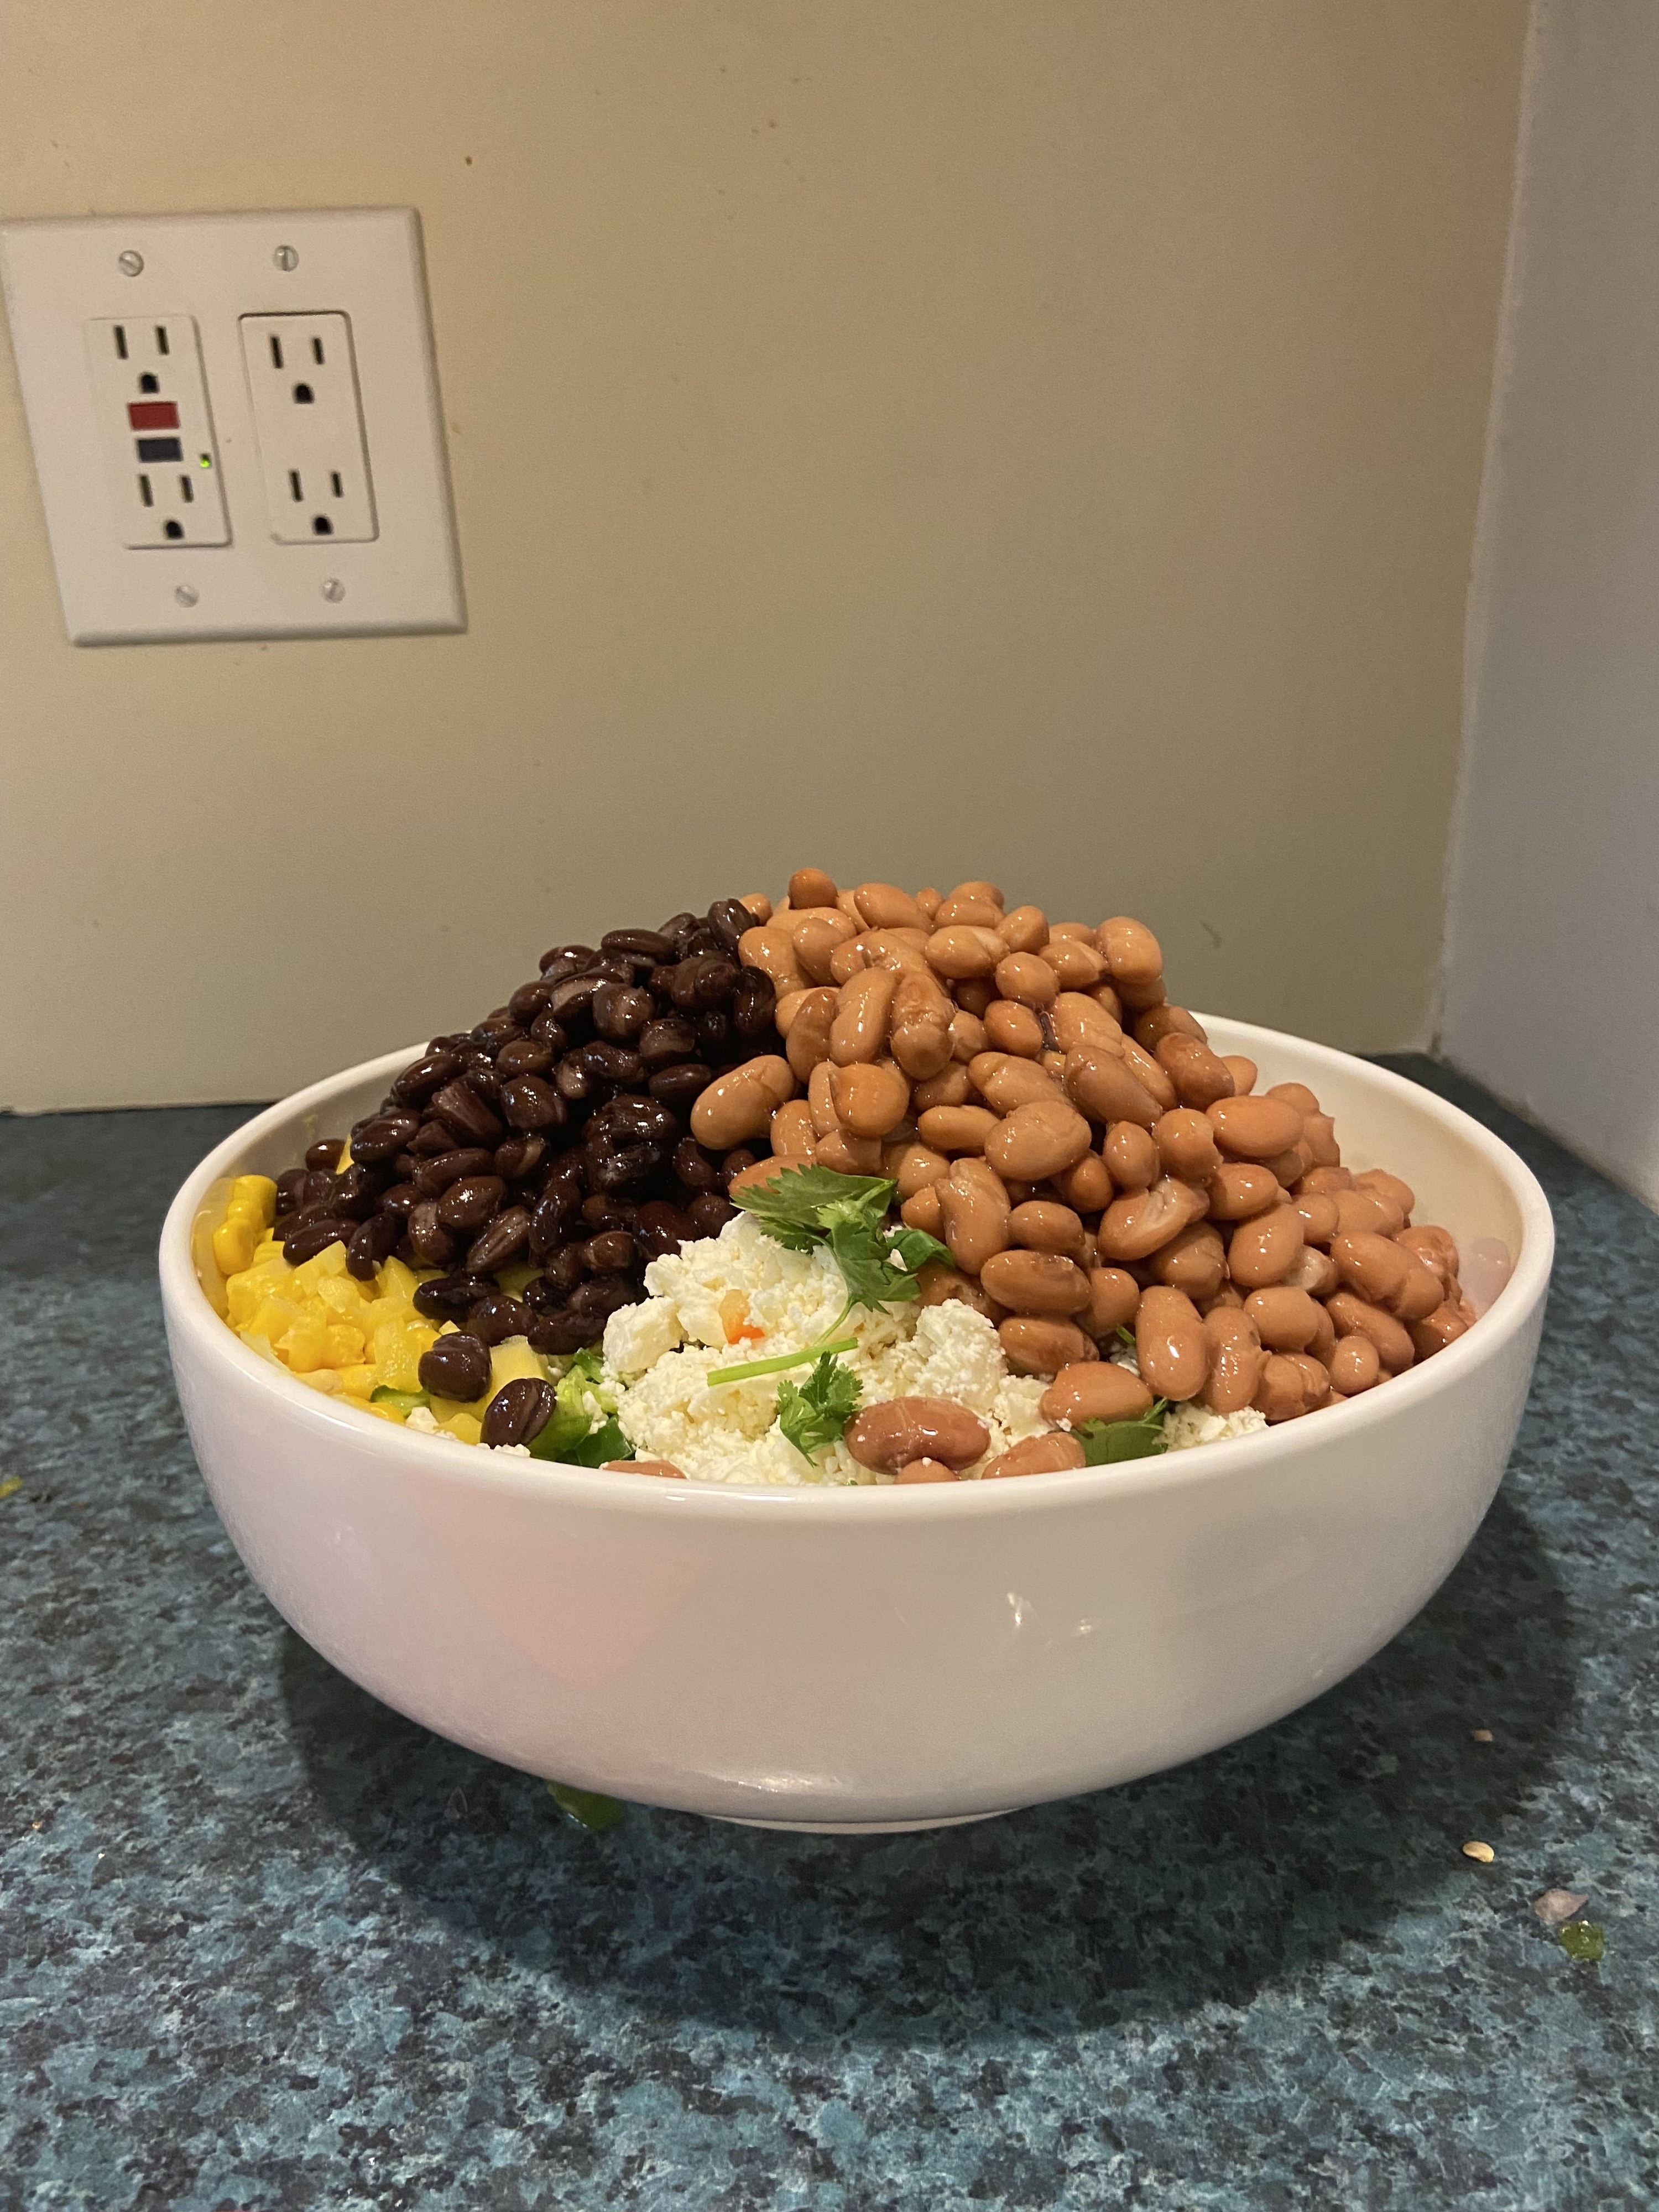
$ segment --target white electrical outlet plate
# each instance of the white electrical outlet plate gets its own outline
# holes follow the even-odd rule
[[[0,272],[69,636],[78,644],[461,629],[465,618],[416,218],[412,209],[30,221],[0,224]],[[128,410],[152,404],[177,410],[176,425]]]

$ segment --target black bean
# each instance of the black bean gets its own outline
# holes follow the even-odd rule
[[[540,1260],[553,1252],[564,1237],[579,1210],[580,1200],[571,1200],[562,1188],[544,1194],[531,1211],[530,1249],[532,1255]]]
[[[678,1139],[684,1127],[678,1116],[656,1099],[637,1092],[622,1092],[599,1109],[589,1122],[590,1133],[596,1128],[622,1135],[664,1140]]]
[[[607,933],[600,939],[601,952],[619,952],[646,957],[654,963],[664,961],[669,957],[671,947],[666,935],[647,929],[621,929]]]
[[[705,1193],[693,1200],[687,1212],[698,1236],[703,1237],[717,1237],[726,1222],[734,1218],[738,1209],[724,1198],[712,1193]]]
[[[325,1170],[307,1170],[303,1182],[297,1188],[295,1203],[301,1206],[315,1206],[326,1202],[332,1195],[335,1187],[335,1177]]]
[[[746,1042],[751,1042],[770,1030],[775,1014],[776,994],[771,978],[763,971],[747,969],[737,988],[729,1011],[733,1031]]]
[[[728,1016],[724,1012],[712,1011],[697,1016],[698,1059],[715,1065],[726,1055],[732,1036]]]
[[[505,1133],[502,1123],[476,1091],[461,1079],[448,1084],[434,1096],[429,1109],[465,1141],[493,1146]]]
[[[370,1164],[388,1158],[408,1146],[421,1127],[420,1115],[407,1110],[376,1115],[357,1131],[352,1140],[352,1159]]]
[[[400,1227],[406,1223],[409,1214],[422,1195],[413,1181],[404,1181],[382,1193],[378,1202],[378,1210],[383,1215],[397,1222]]]
[[[555,1408],[556,1396],[552,1387],[544,1379],[520,1376],[507,1382],[495,1393],[486,1409],[482,1424],[482,1443],[494,1449],[528,1444],[546,1425]]]
[[[456,1254],[456,1239],[439,1223],[436,1200],[422,1200],[411,1209],[407,1220],[407,1237],[422,1265],[441,1267],[447,1267]]]
[[[642,987],[649,989],[659,1002],[670,997],[677,963],[670,963],[653,968],[641,979]]]
[[[698,1193],[715,1190],[720,1187],[718,1163],[714,1155],[706,1150],[694,1139],[686,1137],[676,1146],[671,1164],[682,1185]]]
[[[479,1173],[463,1176],[447,1189],[437,1202],[437,1218],[445,1229],[458,1231],[477,1231],[498,1211],[506,1195],[506,1182],[493,1174]]]
[[[286,1170],[276,1179],[276,1212],[279,1217],[295,1209],[301,1203],[307,1172],[303,1167]]]
[[[639,1249],[647,1260],[660,1257],[678,1250],[680,1245],[697,1234],[688,1212],[666,1200],[652,1200],[640,1206],[635,1237]]]
[[[645,1067],[651,1072],[696,1056],[696,1032],[692,1020],[678,1013],[648,1020],[640,1033],[635,1048]]]
[[[567,975],[581,972],[586,963],[596,956],[594,948],[580,945],[571,944],[554,947],[542,956],[539,964],[544,979],[556,981]],[[556,969],[560,972],[556,975],[553,972]]]
[[[343,1149],[343,1140],[336,1137],[319,1139],[308,1147],[304,1155],[304,1166],[310,1170],[332,1171],[337,1168]]]
[[[392,1255],[403,1233],[402,1222],[383,1212],[362,1224],[351,1237],[347,1247],[347,1272],[356,1279],[369,1282],[375,1279],[380,1265]]]
[[[585,1199],[580,1209],[581,1218],[589,1231],[596,1232],[615,1229],[624,1229],[632,1231],[637,1222],[638,1210],[635,1205],[613,1194],[601,1193]]]
[[[406,1103],[419,1104],[459,1071],[459,1062],[453,1052],[445,1049],[430,1049],[424,1056],[410,1064],[394,1080],[391,1089],[395,1096]]]
[[[552,1056],[556,1059],[566,1050],[569,1041],[566,1029],[553,1014],[544,1012],[538,1016],[532,1025],[531,1035],[532,1040],[546,1043]]]
[[[544,1074],[551,1067],[555,1054],[550,1044],[544,1039],[533,1036],[508,1042],[496,1056],[496,1072],[504,1080],[526,1074]]]
[[[634,1238],[628,1231],[611,1229],[594,1237],[583,1249],[583,1255],[589,1268],[596,1273],[626,1272],[636,1264],[638,1254]]]
[[[486,1344],[492,1346],[512,1337],[526,1334],[531,1316],[527,1309],[518,1300],[494,1290],[477,1302],[466,1316],[465,1328]]]
[[[295,1226],[283,1242],[283,1256],[290,1266],[300,1266],[333,1243],[348,1242],[359,1225],[352,1220],[326,1217]]]
[[[575,1287],[570,1296],[569,1307],[574,1312],[603,1317],[629,1304],[640,1302],[645,1295],[642,1285],[630,1277],[615,1273],[592,1276]]]
[[[508,1011],[518,1022],[530,1024],[541,1012],[551,985],[544,975],[520,987],[512,995],[507,1003]]]
[[[588,1156],[586,1173],[597,1193],[611,1193],[642,1182],[661,1165],[664,1153],[659,1146],[646,1144],[629,1144],[606,1153]]]
[[[507,1009],[500,1009],[476,1026],[471,1034],[474,1041],[494,1055],[502,1046],[522,1038],[526,1033]]]
[[[509,1182],[522,1180],[534,1174],[540,1166],[546,1150],[545,1139],[540,1134],[525,1133],[510,1137],[496,1148],[494,1157],[494,1171]]]
[[[678,949],[681,959],[722,954],[723,949],[714,932],[703,922],[699,922],[680,939]]]
[[[416,1159],[438,1156],[446,1151],[455,1149],[459,1141],[441,1120],[435,1117],[426,1121],[407,1149]]]
[[[466,1253],[465,1264],[471,1272],[493,1273],[519,1256],[528,1244],[532,1213],[526,1206],[514,1206],[501,1212],[478,1236]]]
[[[605,1316],[578,1313],[568,1306],[537,1315],[532,1322],[529,1335],[532,1347],[542,1352],[557,1355],[568,1354],[599,1341],[603,1338]]]
[[[383,1178],[377,1170],[354,1164],[333,1178],[334,1188],[327,1202],[338,1216],[365,1221],[375,1209]]]
[[[708,910],[707,923],[723,949],[735,958],[740,939],[746,931],[757,926],[756,916],[737,899],[726,899],[714,902]]]
[[[494,1152],[483,1147],[463,1147],[452,1150],[421,1162],[415,1176],[416,1188],[422,1197],[439,1198],[455,1182],[468,1176],[488,1175],[493,1169]]]
[[[568,976],[553,986],[549,994],[545,1011],[562,1023],[568,1024],[588,1016],[593,997],[603,978],[589,973]]]
[[[541,1280],[547,1287],[547,1295],[533,1303],[545,1309],[565,1304],[571,1291],[589,1271],[584,1255],[586,1246],[573,1243],[567,1245],[547,1259]],[[526,1304],[530,1302],[526,1291]]]
[[[568,1119],[567,1104],[554,1085],[538,1073],[514,1076],[501,1086],[501,1109],[509,1125],[520,1130],[544,1129],[561,1126]]]
[[[676,969],[671,992],[676,1006],[685,1012],[703,1012],[728,1004],[741,978],[742,972],[735,962],[721,954],[693,956],[682,961]]]
[[[502,1085],[501,1079],[492,1065],[486,1063],[465,1071],[460,1081],[492,1109],[497,1109]]]
[[[714,1070],[707,1063],[695,1061],[658,1071],[650,1077],[647,1087],[652,1097],[677,1113],[688,1115],[696,1099],[714,1079]]]
[[[426,1279],[416,1287],[412,1298],[416,1310],[433,1319],[465,1321],[483,1299],[499,1294],[491,1278],[457,1272]]]
[[[732,1178],[744,1169],[756,1164],[761,1156],[747,1147],[738,1147],[725,1154],[721,1159],[720,1173],[722,1187],[728,1185]]]
[[[405,1150],[395,1155],[389,1165],[389,1171],[394,1182],[411,1182],[421,1164],[418,1157]]]
[[[655,1002],[649,990],[607,981],[594,994],[592,1008],[592,1023],[601,1036],[621,1043],[635,1038],[655,1013]]]
[[[699,926],[700,917],[688,909],[678,914],[661,925],[658,933],[670,942],[671,946],[677,945],[680,939]]]
[[[558,1095],[570,1106],[579,1106],[592,1097],[599,1079],[589,1073],[580,1056],[583,1048],[578,1047],[565,1054],[554,1072],[553,1081]]]
[[[417,1372],[422,1387],[430,1394],[469,1403],[480,1398],[491,1379],[489,1351],[478,1338],[464,1331],[441,1334],[420,1358]]]

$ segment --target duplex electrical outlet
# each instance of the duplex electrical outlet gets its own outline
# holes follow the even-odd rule
[[[139,549],[227,544],[230,537],[194,319],[187,316],[146,317],[90,320],[85,326],[87,355],[103,453],[112,525],[123,547]]]
[[[368,542],[377,535],[362,416],[352,356],[349,319],[342,313],[242,317],[241,337],[272,538],[288,544],[325,539]]]
[[[78,644],[462,629],[465,619],[416,215],[405,209],[29,221],[0,224],[0,275],[68,634]]]

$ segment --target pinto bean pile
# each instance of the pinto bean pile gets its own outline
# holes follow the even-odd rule
[[[367,1282],[389,1255],[441,1273],[419,1285],[414,1304],[429,1317],[460,1323],[466,1335],[440,1340],[429,1387],[466,1398],[489,1373],[486,1346],[523,1334],[541,1352],[568,1353],[600,1340],[610,1313],[643,1297],[643,1266],[690,1238],[715,1234],[732,1213],[724,1186],[757,1156],[751,1149],[700,1144],[688,1130],[693,1103],[726,1068],[775,1036],[771,980],[736,957],[752,915],[735,900],[720,900],[703,917],[681,913],[656,930],[617,929],[594,947],[565,944],[543,956],[541,973],[467,1033],[440,1036],[394,1081],[380,1109],[351,1128],[349,1165],[341,1139],[321,1139],[277,1183],[276,1233],[296,1266],[336,1242],[346,1243],[349,1272]],[[538,1267],[514,1297],[494,1279],[500,1271]]]
[[[915,894],[878,882],[842,891],[821,869],[799,869],[780,907],[751,895],[736,957],[775,991],[779,1051],[757,1053],[714,1078],[691,1106],[691,1135],[714,1154],[769,1145],[771,1157],[741,1169],[734,1182],[768,1178],[790,1162],[896,1179],[904,1221],[942,1238],[954,1264],[927,1271],[924,1301],[963,1297],[994,1320],[1012,1367],[1054,1379],[1042,1407],[1052,1422],[1135,1418],[1158,1395],[1231,1414],[1252,1406],[1275,1424],[1367,1390],[1453,1342],[1475,1318],[1459,1286],[1457,1248],[1443,1229],[1411,1225],[1415,1194],[1394,1175],[1345,1169],[1332,1120],[1305,1085],[1285,1082],[1257,1092],[1258,1069],[1245,1058],[1213,1053],[1195,1017],[1168,1000],[1158,939],[1133,918],[1057,923],[981,880]],[[945,1455],[917,1434],[903,1440],[905,1480],[930,1480]],[[1133,1332],[1140,1378],[1104,1358],[1122,1329]]]

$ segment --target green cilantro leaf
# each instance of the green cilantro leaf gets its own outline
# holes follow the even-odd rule
[[[836,1443],[861,1402],[861,1390],[856,1377],[830,1352],[820,1356],[805,1383],[799,1387],[786,1380],[780,1386],[777,1404],[780,1425],[789,1442],[806,1457]]]
[[[769,1235],[794,1249],[810,1249],[824,1241],[835,1225],[862,1218],[872,1231],[886,1212],[897,1187],[890,1179],[854,1176],[816,1165],[787,1170],[763,1183],[748,1185],[732,1194],[732,1203],[753,1213]]]
[[[939,1262],[951,1263],[949,1247],[929,1233],[918,1229],[905,1227],[885,1232],[884,1240],[890,1258],[896,1257],[902,1266],[890,1268],[896,1283],[888,1295],[888,1303],[920,1294],[915,1279],[925,1266]],[[903,1287],[905,1278],[908,1279],[908,1287]]]
[[[1168,1448],[1162,1421],[1166,1401],[1160,1399],[1142,1416],[1111,1422],[1094,1419],[1078,1425],[1072,1431],[1085,1450],[1085,1463],[1091,1467],[1115,1464],[1141,1457],[1162,1455]]]

